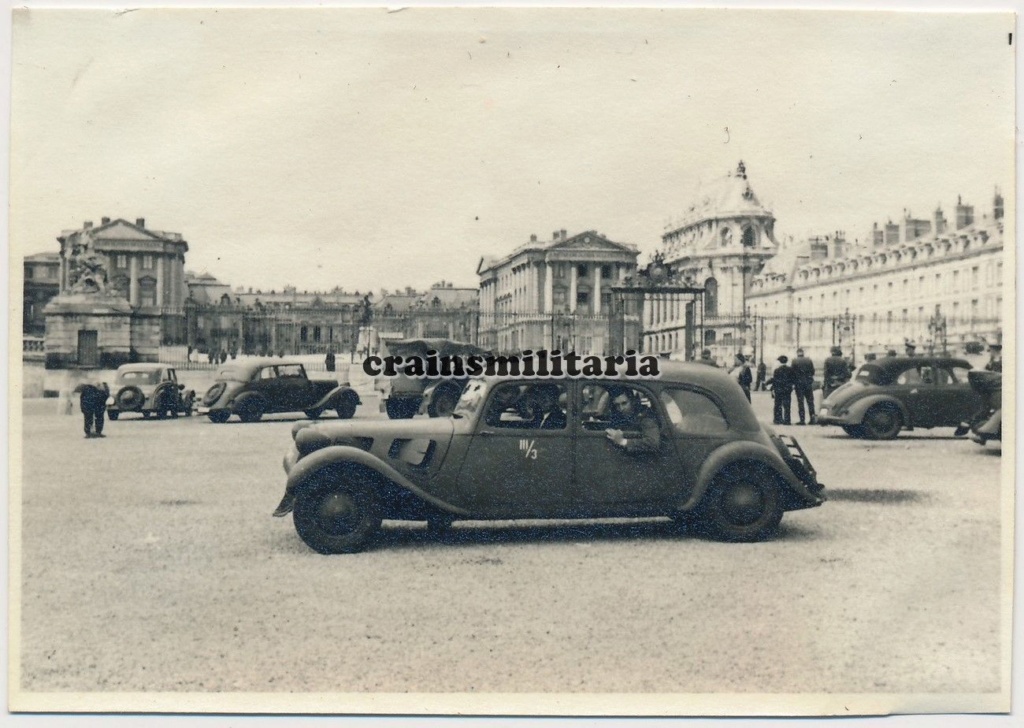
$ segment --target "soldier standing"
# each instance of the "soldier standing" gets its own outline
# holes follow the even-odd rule
[[[83,415],[85,438],[104,438],[103,431],[105,418],[106,404],[109,394],[109,389],[106,383],[101,382],[96,384],[86,383],[80,387],[80,408]]]
[[[792,371],[788,364],[788,357],[784,355],[778,357],[779,366],[774,370],[772,378],[768,383],[772,389],[774,401],[774,407],[773,418],[774,424],[783,425],[791,425],[791,403],[793,384],[793,376]]]
[[[697,361],[699,363],[714,367],[718,366],[714,359],[712,357],[710,349],[703,349],[701,356]]]
[[[843,357],[841,348],[837,346],[833,346],[830,351],[831,355],[825,360],[823,373],[824,381],[824,389],[823,396],[827,397],[837,388],[849,380],[851,376],[850,369],[847,362]],[[891,356],[896,356],[894,351]]]
[[[993,372],[997,372],[1001,373],[1002,369],[1001,344],[995,343],[989,346],[990,358],[989,362],[984,366],[985,370]]]
[[[765,379],[766,381],[766,366],[763,357],[757,366],[757,373],[754,391],[762,390],[766,389]]]
[[[815,368],[812,360],[804,355],[804,349],[798,349],[796,357],[791,365],[798,407],[799,425],[805,425],[805,402],[810,424],[817,424],[813,391]]]

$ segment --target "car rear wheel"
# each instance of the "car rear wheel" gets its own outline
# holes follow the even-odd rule
[[[332,477],[326,477],[301,491],[296,498],[293,514],[294,525],[299,536],[311,549],[323,554],[353,553],[362,550],[377,532],[381,524],[380,510],[373,490],[362,484]]]
[[[386,412],[390,419],[405,419],[412,418],[416,413],[418,406],[414,401],[398,399],[388,399],[385,404]]]
[[[145,397],[142,392],[138,387],[130,385],[122,388],[116,395],[115,401],[120,411],[139,411],[145,402]]]
[[[350,419],[354,416],[357,406],[356,399],[351,396],[344,396],[339,402],[336,408],[337,416],[341,419]]]
[[[242,422],[250,423],[259,421],[263,416],[265,409],[263,402],[257,399],[249,399],[240,405],[238,409],[238,415]]]
[[[702,532],[717,540],[732,542],[749,542],[765,540],[775,532],[781,520],[783,511],[781,494],[773,473],[751,465],[742,465],[726,469],[716,477],[701,502],[697,516],[697,524]]]
[[[119,412],[113,411],[115,412],[108,412],[108,418],[112,421],[118,420]]]
[[[861,426],[866,437],[873,440],[888,440],[895,439],[902,428],[902,418],[897,408],[887,404],[878,404],[873,406],[866,412]]]
[[[862,427],[859,425],[843,425],[842,428],[846,434],[853,438],[862,438],[864,434]]]
[[[230,413],[226,411],[217,411],[208,413],[208,417],[211,422],[219,424],[227,422],[230,416]]]
[[[318,419],[322,415],[323,411],[321,408],[312,408],[304,411],[305,416],[309,419]]]

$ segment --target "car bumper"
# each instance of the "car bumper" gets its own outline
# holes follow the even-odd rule
[[[825,407],[819,409],[817,416],[817,424],[822,425],[850,425],[861,424],[853,419],[849,413],[837,414]]]

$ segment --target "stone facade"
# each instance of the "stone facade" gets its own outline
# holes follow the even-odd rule
[[[587,231],[570,237],[562,230],[554,233],[550,241],[540,242],[534,234],[528,242],[501,259],[482,258],[477,270],[480,280],[480,346],[500,352],[546,349],[573,350],[580,354],[612,353],[614,333],[623,323],[614,323],[617,307],[613,289],[636,275],[638,251],[635,246],[611,241],[595,231]],[[639,321],[628,321],[628,327],[635,332]]]

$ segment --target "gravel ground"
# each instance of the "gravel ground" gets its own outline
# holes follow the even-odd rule
[[[679,534],[667,521],[460,523],[444,539],[427,535],[424,524],[390,524],[373,550],[354,556],[320,557],[300,542],[290,520],[269,517],[284,489],[280,463],[293,419],[217,426],[200,417],[161,422],[126,419],[108,424],[106,440],[84,440],[78,417],[41,416],[24,418],[24,485],[22,495],[21,685],[25,691],[494,692],[987,693],[1002,687],[999,450],[952,438],[949,430],[906,433],[886,444],[854,441],[832,428],[792,427],[827,485],[831,500],[821,508],[787,514],[777,539],[763,544],[723,545]],[[380,417],[371,399],[356,417]],[[755,407],[765,415],[771,400],[755,393]]]

